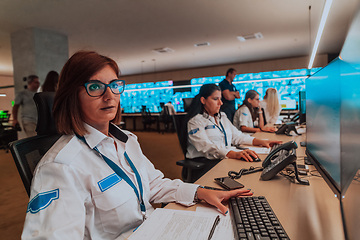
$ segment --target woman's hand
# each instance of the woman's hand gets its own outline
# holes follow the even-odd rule
[[[227,207],[224,206],[222,202],[226,201],[230,198],[232,197],[245,196],[250,196],[254,194],[248,190],[239,189],[230,191],[223,191],[211,190],[202,188],[198,188],[197,193],[197,195],[199,200],[203,200],[209,204],[214,206],[218,208],[225,216],[228,210]]]
[[[267,140],[263,140],[255,138],[254,137],[253,144],[255,146],[260,146],[268,148],[273,146],[275,144],[280,144],[283,142],[281,141]]]
[[[268,132],[274,132],[277,130],[273,127],[263,127],[262,126],[261,131]]]
[[[256,152],[255,152],[251,150],[247,149],[239,152],[237,151],[229,151],[226,155],[226,157],[234,159],[241,159],[248,162],[253,162],[253,158],[252,157],[256,158],[260,158],[259,157]]]

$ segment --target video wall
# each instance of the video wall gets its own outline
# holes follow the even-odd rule
[[[201,86],[207,83],[214,83],[218,84],[226,77],[224,76],[217,76],[191,79],[191,91],[182,91],[180,87],[174,92],[172,81],[149,82],[136,84],[126,84],[124,93],[121,96],[121,105],[125,113],[134,113],[141,112],[143,105],[152,112],[161,112],[161,103],[166,103],[171,101],[177,112],[184,112],[182,98],[192,98],[198,93]],[[314,68],[310,70],[303,69],[276,71],[255,73],[237,74],[233,82],[240,94],[240,99],[236,99],[236,108],[241,105],[248,90],[256,90],[260,95],[261,101],[268,87],[276,88],[279,94],[280,103],[284,109],[296,109],[299,95],[299,91],[305,90],[305,79],[309,76],[320,70],[322,68]],[[188,86],[183,88],[188,90]]]

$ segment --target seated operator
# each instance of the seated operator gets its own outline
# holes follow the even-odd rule
[[[115,125],[120,122],[120,95],[123,91],[125,84],[123,80],[119,80],[119,69],[116,63],[111,59],[93,52],[83,51],[74,54],[67,62],[62,70],[53,106],[53,114],[58,132],[63,135],[44,156],[35,169],[25,223],[22,235],[22,239],[124,239],[145,220],[148,215],[154,210],[150,203],[177,202],[187,206],[194,205],[199,199],[217,207],[225,215],[228,209],[221,202],[235,196],[248,196],[253,194],[248,190],[218,191],[199,188],[199,185],[184,183],[180,180],[174,180],[166,179],[160,171],[155,169],[152,163],[143,155],[135,135],[127,131],[123,131]]]
[[[254,158],[258,158],[258,155],[253,151],[248,149],[243,151],[237,150],[233,147],[231,145],[245,144],[258,146],[269,147],[274,144],[281,143],[281,141],[262,140],[250,136],[243,133],[234,127],[227,117],[225,113],[219,112],[222,104],[221,97],[221,90],[216,84],[204,84],[200,89],[199,93],[193,100],[187,116],[188,121],[187,125],[188,139],[188,145],[186,157],[189,158],[205,157],[211,161],[211,159],[221,159],[225,158],[241,159],[245,161],[252,162]]]

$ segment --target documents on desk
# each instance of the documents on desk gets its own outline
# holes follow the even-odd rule
[[[244,144],[244,147],[246,147],[246,148],[255,152],[258,154],[269,154],[270,150],[270,148],[262,147],[256,147],[246,146]],[[237,151],[239,151],[238,149]]]
[[[212,240],[234,239],[233,231],[229,214],[226,217],[221,214],[214,208],[212,212],[206,211],[188,211],[157,208],[128,239],[129,240],[190,240],[196,239],[197,240],[207,240],[215,219],[219,214],[221,219],[211,239]]]

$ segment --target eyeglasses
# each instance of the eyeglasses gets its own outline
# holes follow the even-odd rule
[[[125,86],[125,82],[124,80],[120,80],[114,79],[116,80],[112,80],[109,84],[106,84],[98,80],[91,80],[88,82],[84,84],[87,94],[92,97],[98,97],[104,95],[104,94],[106,91],[107,87],[109,87],[112,93],[117,95],[121,94],[124,90]]]

